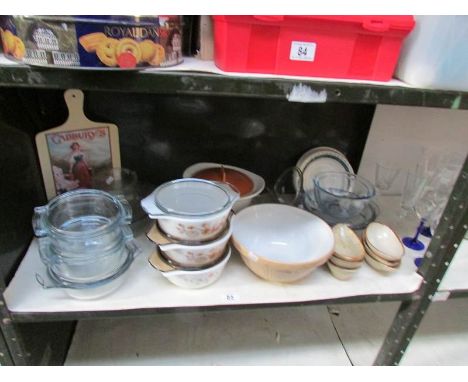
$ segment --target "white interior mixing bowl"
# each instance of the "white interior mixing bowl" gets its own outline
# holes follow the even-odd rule
[[[319,266],[325,263],[333,253],[334,245],[334,235],[329,225],[315,215],[295,207],[279,204],[259,204],[246,208],[232,218],[232,242],[241,255],[244,262],[255,274],[269,281],[284,282],[293,282],[306,276]]]

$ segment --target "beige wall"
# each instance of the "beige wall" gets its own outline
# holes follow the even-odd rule
[[[359,174],[374,182],[375,178],[375,163],[380,160],[388,162],[393,162],[404,170],[413,169],[417,160],[422,156],[423,148],[436,152],[443,149],[450,149],[466,156],[468,149],[468,110],[453,110],[433,108],[398,106],[378,105],[373,120],[360,165]],[[404,177],[403,170],[388,193],[400,193]]]

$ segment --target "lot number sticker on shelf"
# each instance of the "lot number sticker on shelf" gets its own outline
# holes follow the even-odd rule
[[[291,45],[290,56],[290,60],[309,61],[314,61],[315,57],[316,47],[316,43],[310,42],[306,42],[292,41]]]
[[[239,300],[240,299],[238,294],[237,293],[233,293],[229,292],[231,293],[226,293],[223,298],[226,303],[237,303]]]

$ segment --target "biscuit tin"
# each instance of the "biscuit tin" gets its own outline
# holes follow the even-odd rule
[[[166,67],[176,65],[182,62],[182,16],[0,16],[0,32],[4,54],[9,58],[31,65],[46,66],[128,69],[135,69],[149,67]]]

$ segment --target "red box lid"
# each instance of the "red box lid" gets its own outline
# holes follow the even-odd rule
[[[335,23],[358,26],[370,32],[383,33],[393,31],[400,31],[409,32],[415,25],[414,17],[410,15],[354,15],[350,16],[344,15],[254,15],[250,16],[213,16],[214,20],[247,23],[278,25],[302,27],[310,26],[311,21],[317,22]]]

